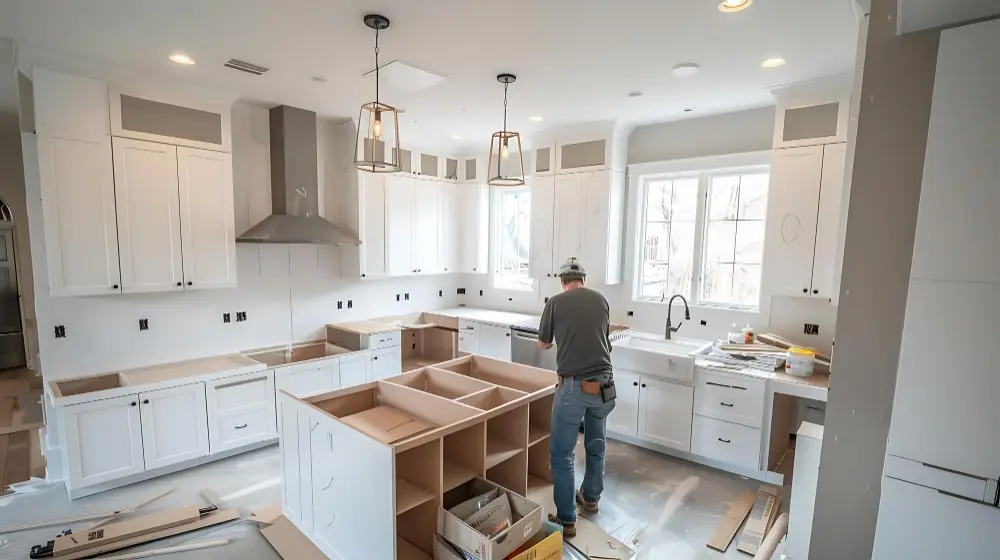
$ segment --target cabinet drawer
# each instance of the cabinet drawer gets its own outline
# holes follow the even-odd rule
[[[459,333],[468,333],[476,335],[480,332],[480,324],[476,322],[465,319],[459,319]]]
[[[217,446],[211,450],[215,452],[236,447],[272,437],[276,434],[276,420],[274,408],[260,409],[218,417],[211,427],[217,436],[213,441]]]
[[[401,331],[391,331],[389,332],[379,333],[368,335],[368,348],[373,350],[375,349],[392,347],[401,345]]]
[[[232,377],[214,381],[208,383],[210,391],[214,392],[215,409],[219,414],[249,408],[255,408],[269,404],[273,407],[274,400],[272,372],[266,372]]]
[[[695,415],[693,421],[691,453],[710,459],[755,470],[759,470],[759,454],[761,442],[761,430],[698,415]]]
[[[735,423],[759,429],[762,425],[765,388],[764,380],[751,379],[744,376],[730,375],[699,369],[696,376],[695,403],[694,409],[696,414]]]

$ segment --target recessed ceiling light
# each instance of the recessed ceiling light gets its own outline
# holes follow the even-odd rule
[[[542,116],[530,116],[528,121],[535,122],[541,122],[544,120]]]
[[[635,90],[628,93],[628,97],[633,98],[641,97],[643,95],[643,91]]]
[[[460,134],[454,134],[450,137],[454,140],[461,140],[465,138]]]
[[[682,110],[686,113],[693,112],[694,109],[692,108],[686,108]]]
[[[786,61],[785,59],[778,57],[770,58],[762,62],[761,66],[765,68],[776,68],[785,65]]]
[[[194,65],[195,61],[187,55],[182,53],[170,54],[169,59],[177,64],[186,65]]]
[[[696,74],[700,71],[700,67],[696,64],[692,63],[683,63],[676,66],[672,69],[673,75],[680,77],[684,77],[691,76]]]
[[[753,0],[722,0],[718,7],[719,10],[727,13],[740,11],[746,9],[751,5]]]

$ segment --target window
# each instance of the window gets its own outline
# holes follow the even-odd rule
[[[530,225],[531,216],[530,199],[530,190],[526,188],[494,190],[495,249],[494,253],[495,265],[494,286],[501,289],[532,290],[533,282],[529,275]]]
[[[763,166],[743,169],[704,171],[645,177],[641,179],[641,211],[636,299],[661,301],[675,294],[681,294],[695,304],[745,308],[759,307],[769,169]]]

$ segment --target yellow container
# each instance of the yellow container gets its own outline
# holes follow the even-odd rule
[[[814,372],[814,364],[816,356],[815,351],[805,348],[793,347],[788,349],[786,361],[786,373],[792,375],[806,377],[811,376]]]

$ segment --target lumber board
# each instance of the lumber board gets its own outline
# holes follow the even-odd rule
[[[198,521],[201,516],[197,507],[184,507],[158,512],[121,522],[108,525],[104,527],[56,537],[53,550],[53,555],[58,558],[79,551],[86,550],[164,530]]]
[[[130,560],[194,550],[226,545],[230,543],[230,539],[220,539],[218,540],[206,541],[176,546],[130,553],[126,553],[109,556],[103,556],[98,560]]]
[[[4,482],[4,489],[11,484],[28,480],[30,477],[30,444],[29,439],[33,432],[14,432],[8,435],[8,440],[6,456],[6,464]]]

